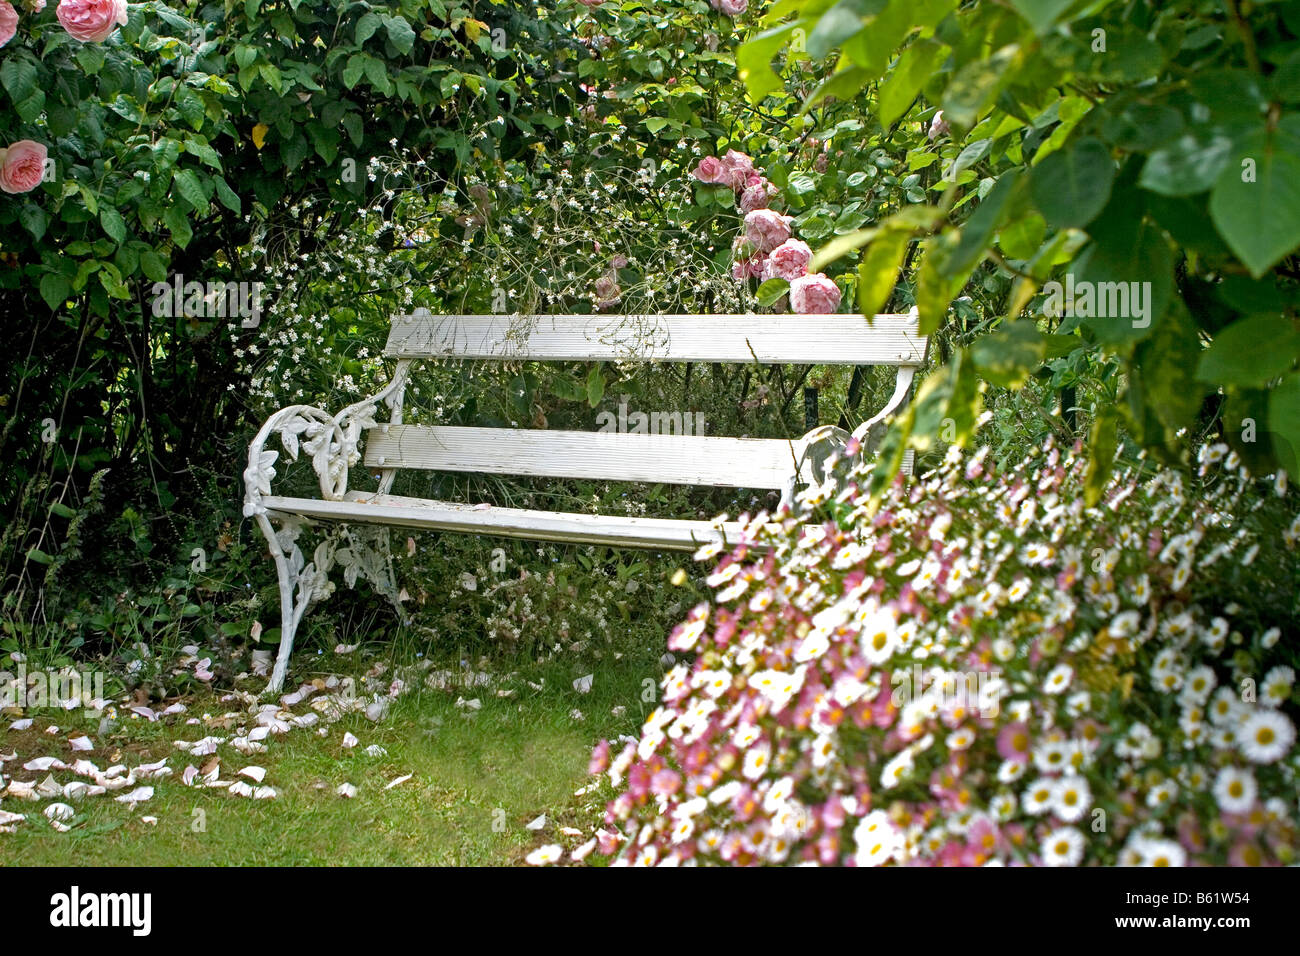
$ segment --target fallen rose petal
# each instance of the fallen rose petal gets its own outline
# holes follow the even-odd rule
[[[156,826],[158,822],[158,818],[154,816],[150,816],[146,815],[141,817],[141,822],[151,826]]]
[[[252,652],[251,659],[251,668],[254,675],[261,676],[266,676],[270,671],[272,660],[272,653],[268,650],[259,649]]]
[[[337,795],[343,798],[348,799],[354,798],[357,793],[357,788],[353,785],[349,783],[343,783],[336,790]]]
[[[26,817],[24,814],[14,813],[0,809],[0,825],[10,825],[25,821]]]
[[[258,742],[263,740],[271,734],[270,728],[265,726],[259,726],[252,729],[247,736],[247,740],[254,742]]]
[[[72,739],[69,741],[71,748],[74,752],[94,751],[94,744],[88,737],[83,735]]]
[[[35,791],[38,796],[45,798],[50,798],[62,795],[63,790],[62,785],[58,784],[55,780],[52,775],[48,775],[36,786]]]
[[[242,781],[237,781],[230,784],[228,788],[228,792],[240,796],[249,797],[253,797],[253,790],[250,785]]]
[[[64,803],[53,803],[46,807],[43,812],[47,819],[54,821],[65,821],[72,818],[75,814],[74,808],[68,804]]]
[[[569,836],[582,836],[584,831],[570,827],[561,827],[559,832],[564,835]]]
[[[150,786],[144,786],[136,788],[128,793],[120,795],[114,798],[116,802],[126,803],[131,805],[151,799],[154,794],[154,788]]]
[[[365,749],[365,753],[371,757],[379,757],[387,755],[386,749],[381,746],[376,744],[372,744]]]
[[[356,747],[360,741],[350,732],[345,732],[342,742],[342,747],[350,749]]]
[[[156,712],[151,708],[143,706],[131,706],[130,712],[147,719],[148,721],[153,722],[158,719]]]
[[[103,776],[110,779],[126,773],[127,768],[121,764],[114,764],[109,767],[103,772]]]
[[[91,786],[83,781],[71,781],[63,786],[62,793],[64,799],[78,800],[88,795]]]
[[[53,769],[64,770],[69,769],[67,764],[57,758],[47,756],[33,759],[23,765],[23,769],[31,772],[47,771]]]
[[[585,694],[590,692],[594,678],[594,674],[588,674],[573,681],[573,688],[580,693]]]
[[[266,786],[256,788],[253,793],[253,798],[258,800],[267,799],[274,799],[278,797],[278,794],[274,787]]]
[[[579,862],[583,860],[593,851],[598,841],[593,837],[573,851],[570,856],[571,860],[575,862]]]
[[[181,779],[182,783],[188,786],[192,785],[195,780],[199,775],[199,770],[191,764],[186,767],[182,774]]]
[[[320,718],[318,714],[314,713],[310,713],[294,717],[290,722],[295,726],[302,728],[307,728],[316,724]]]
[[[183,704],[178,702],[169,706],[160,712],[160,716],[169,716],[184,713],[187,711],[187,707]]]
[[[341,643],[334,648],[334,653],[340,655],[345,655],[354,652],[359,646],[359,644],[345,645]]]
[[[23,731],[31,728],[33,722],[33,718],[24,718],[13,721],[10,726],[10,730],[17,731]]]
[[[544,828],[546,824],[546,815],[543,814],[526,824],[526,829],[534,831],[538,831]]]
[[[267,772],[262,766],[251,765],[238,770],[238,775],[247,777],[258,783],[263,781]]]
[[[384,787],[385,791],[391,789],[413,778],[413,774],[408,774],[406,775],[400,776],[389,783]]]
[[[164,759],[153,763],[140,765],[134,770],[138,777],[143,778],[147,778],[153,776],[164,776],[170,773],[170,768],[167,768],[167,761]],[[162,773],[165,769],[166,773]]]

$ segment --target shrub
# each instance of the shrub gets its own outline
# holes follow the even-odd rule
[[[862,466],[805,491],[792,513],[749,520],[747,539],[722,558],[708,581],[718,592],[671,632],[670,649],[696,655],[665,676],[663,703],[615,759],[603,741],[591,764],[615,785],[599,847],[621,864],[781,863],[947,865],[1286,863],[1295,858],[1294,648],[1279,639],[1295,633],[1298,515],[1282,494],[1262,493],[1225,445],[1204,446],[1197,475],[1170,469],[1129,471],[1108,482],[1096,507],[1083,503],[1088,464],[1078,448],[1064,455],[1049,444],[1003,475],[986,470],[986,451],[965,458],[956,448],[928,478],[890,485],[876,505],[854,484]]]

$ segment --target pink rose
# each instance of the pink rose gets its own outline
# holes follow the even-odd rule
[[[729,150],[721,161],[728,174],[725,180],[737,191],[744,189],[748,183],[749,178],[756,173],[752,159],[746,155],[735,150]]]
[[[726,15],[734,17],[742,14],[747,10],[748,4],[748,0],[711,0],[712,7]]]
[[[733,263],[731,273],[734,279],[738,281],[744,281],[752,277],[760,278],[764,275],[766,263],[766,257],[761,254],[756,254],[746,258],[737,258]]]
[[[117,27],[127,23],[127,0],[60,0],[55,16],[67,32],[80,42],[101,42],[107,39]]]
[[[745,238],[760,252],[766,253],[774,249],[791,237],[790,225],[793,221],[792,217],[781,215],[769,209],[756,209],[746,214],[744,219],[745,229]]]
[[[11,145],[6,149],[0,151],[0,189],[9,194],[25,193],[34,189],[42,181],[47,153],[47,147],[43,144],[28,140],[22,140]]]
[[[941,136],[950,134],[950,129],[949,124],[943,119],[943,110],[938,110],[932,119],[929,129],[928,135],[929,141],[934,141]]]
[[[0,0],[0,47],[4,46],[14,37],[17,31],[18,15],[13,6],[6,0]]]
[[[577,1],[590,8],[598,6],[604,2],[604,0],[579,0]]]
[[[740,198],[740,211],[746,214],[757,209],[768,208],[771,198],[778,194],[779,190],[771,183],[762,176],[751,176]]]
[[[805,275],[813,254],[811,249],[804,241],[791,239],[784,242],[771,252],[768,258],[763,275],[763,279],[780,278],[792,281]]]
[[[690,175],[699,181],[710,184],[720,184],[730,182],[730,174],[723,162],[715,157],[704,157],[699,163],[695,169],[691,171]]]
[[[792,313],[801,314],[827,314],[837,312],[841,299],[841,292],[837,285],[824,274],[818,273],[800,276],[792,281],[789,294]]]
[[[46,7],[46,0],[23,0],[23,5],[26,10],[33,13],[39,13]]]
[[[613,307],[618,304],[621,298],[621,290],[616,278],[609,275],[603,275],[595,281],[595,292],[597,299],[597,308],[602,309]]]

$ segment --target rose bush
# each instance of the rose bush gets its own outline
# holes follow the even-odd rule
[[[863,466],[804,491],[792,513],[746,517],[750,535],[720,560],[709,582],[718,592],[672,632],[669,649],[691,656],[663,680],[663,703],[615,758],[603,743],[591,763],[614,786],[599,847],[619,864],[781,863],[946,865],[1291,863],[1297,854],[1294,649],[1279,643],[1280,631],[1295,615],[1300,518],[1293,500],[1260,493],[1233,452],[1219,444],[1202,448],[1198,475],[1170,469],[1115,476],[1094,508],[1083,503],[1087,458],[1047,447],[1005,474],[988,473],[985,454],[952,453],[930,478],[891,485],[876,508],[854,482]]]

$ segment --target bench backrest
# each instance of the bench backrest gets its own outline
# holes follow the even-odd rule
[[[526,317],[495,315],[436,316],[420,310],[394,318],[384,354],[400,360],[455,359],[494,361],[600,361],[887,365],[910,371],[924,362],[927,340],[918,333],[916,314],[877,315],[872,322],[855,315],[546,315]],[[687,435],[402,425],[400,393],[393,404],[393,423],[370,429],[365,444],[365,465],[385,472],[384,491],[398,468],[787,490],[800,463],[798,441]]]

